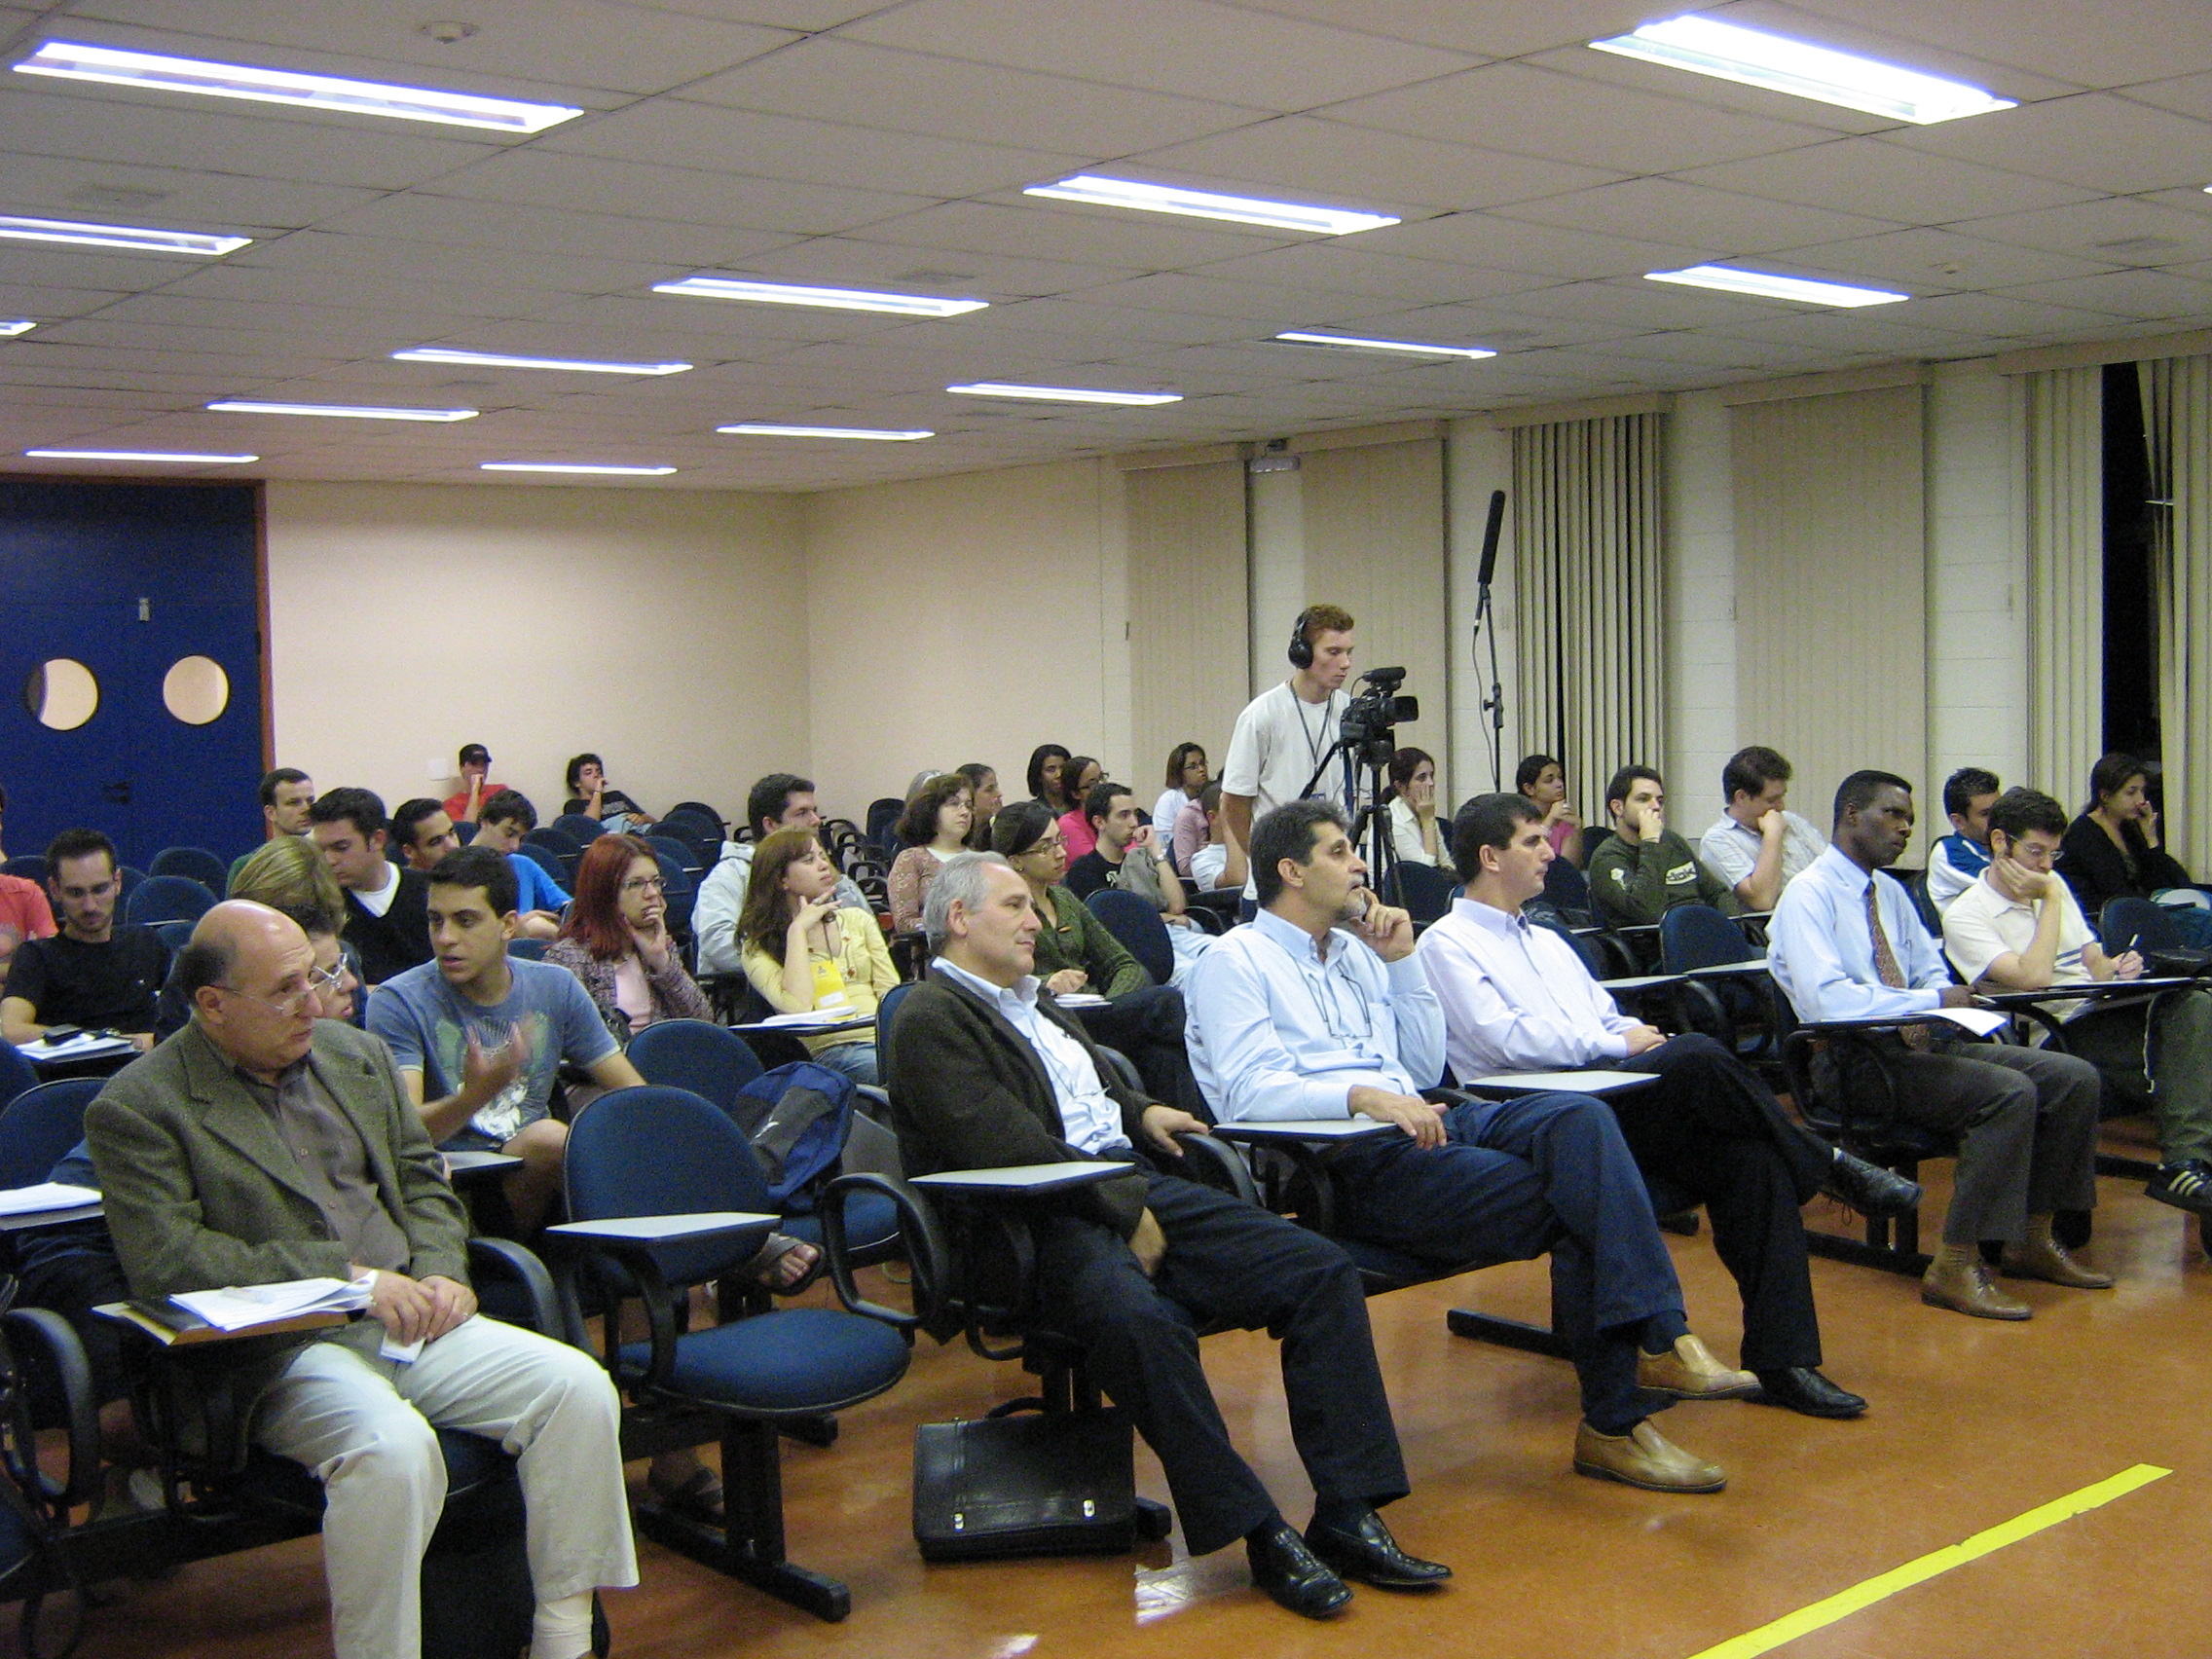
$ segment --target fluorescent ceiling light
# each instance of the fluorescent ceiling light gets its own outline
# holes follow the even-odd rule
[[[1397,224],[1398,217],[1189,190],[1136,181],[1080,174],[1050,184],[1025,188],[1025,195],[1096,204],[1278,228],[1323,235],[1343,235]]]
[[[1900,302],[1911,298],[1910,294],[1775,274],[1745,271],[1714,265],[1703,265],[1677,271],[1646,273],[1646,279],[1759,297],[1781,299],[1833,307],[1856,308]]]
[[[863,311],[940,319],[987,308],[988,302],[971,299],[953,299],[696,275],[678,281],[654,284],[653,291],[682,297],[695,297],[826,309]]]
[[[261,458],[252,454],[214,454],[62,449],[32,449],[22,452],[26,457],[44,459],[131,461],[205,464],[237,464],[253,462]]]
[[[117,248],[145,252],[174,252],[218,257],[251,243],[250,238],[62,221],[19,216],[0,216],[0,238]]]
[[[511,355],[425,346],[391,352],[394,360],[459,365],[608,373],[640,376],[664,376],[689,371],[693,365],[685,362],[646,363],[572,360]]]
[[[894,430],[757,423],[746,423],[716,427],[718,433],[740,435],[759,435],[826,439],[910,441],[930,438],[936,434],[928,429]]]
[[[22,335],[36,327],[35,321],[27,319],[0,321],[0,338],[11,338]]]
[[[18,72],[162,91],[187,92],[482,129],[518,134],[532,134],[581,115],[577,108],[157,55],[51,40],[14,67]]]
[[[1129,392],[1088,388],[1052,387],[1003,383],[975,383],[949,386],[944,389],[953,393],[1033,400],[1129,406],[1153,406],[1181,401],[1181,394]]]
[[[663,476],[675,473],[678,469],[671,465],[653,465],[600,463],[566,463],[524,461],[495,461],[480,463],[480,469],[515,472],[556,473],[635,476]]]
[[[1691,15],[1641,27],[1628,35],[1590,42],[1598,50],[1924,126],[2013,107],[2016,101],[1995,97],[1983,89],[1806,42]]]
[[[231,399],[212,402],[203,407],[210,411],[248,414],[267,414],[448,423],[474,418],[478,412],[472,409],[422,409],[370,406],[324,405]]]
[[[1273,340],[1303,345],[1366,350],[1416,355],[1480,359],[1497,355],[1495,351],[1489,349],[1355,337],[1309,331],[1285,331],[1274,336]]]

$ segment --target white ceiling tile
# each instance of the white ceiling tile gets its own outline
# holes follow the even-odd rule
[[[1140,269],[1171,269],[1192,266],[1283,244],[1296,233],[1199,227],[1199,221],[1140,212],[958,201],[871,224],[867,229],[867,240],[966,252],[1052,259],[1075,263]]]
[[[1219,99],[1265,109],[1294,112],[1469,67],[1470,55],[1353,34],[1345,29],[1284,18],[1266,26],[1230,7],[1199,0],[1117,0],[1111,18],[1070,0],[918,0],[841,30],[845,38],[1045,73],[1067,73],[1076,64],[1085,79],[1155,92]]]
[[[1924,0],[1796,0],[1802,10],[1846,20],[1902,41],[1914,41],[2085,86],[2117,86],[2212,68],[2212,34],[2200,0],[2131,0],[2123,13],[2071,4],[2066,0],[2010,0],[2007,3],[1927,5]]]
[[[1955,289],[1983,289],[2015,283],[2090,274],[2109,262],[2028,248],[1941,229],[1921,228],[1822,244],[1793,251],[1791,267],[1803,266],[1806,274],[1871,278],[1915,293]]]
[[[1470,271],[1462,277],[1459,269],[1434,260],[1372,251],[1346,239],[1314,241],[1214,262],[1198,269],[1198,274],[1232,280],[1247,279],[1328,294],[1370,297],[1433,304],[1463,301],[1494,291],[1499,278],[1489,271]]]
[[[2104,92],[2095,92],[2046,101],[1989,115],[1897,132],[1893,141],[1913,149],[2039,175],[2099,191],[2125,194],[2203,182],[2212,159],[2212,125]]]
[[[442,196],[419,191],[390,195],[322,222],[320,229],[345,235],[391,237],[414,242],[497,249],[522,265],[540,252],[651,262],[703,270],[746,260],[793,243],[794,233],[693,225],[671,219],[650,219]]]
[[[1227,129],[1258,118],[1259,112],[1234,104],[1098,86],[1079,79],[984,66],[829,38],[816,38],[726,74],[709,78],[684,89],[686,98],[872,128],[1101,157],[1119,156]]]
[[[451,316],[530,316],[563,303],[560,294],[543,288],[491,287],[448,281],[356,276],[343,274],[305,273],[252,266],[219,267],[193,272],[171,284],[168,291],[196,296],[298,304],[310,302],[340,307],[357,307],[372,311],[422,313]]]
[[[1723,259],[1882,232],[1896,227],[1897,222],[1769,201],[1663,178],[1643,178],[1495,209],[1503,217],[1701,248],[1709,258]]]
[[[1823,129],[1829,135],[1873,133],[1897,125],[1879,116],[1708,76],[1690,74],[1667,66],[1599,52],[1578,45],[1530,55],[1518,60],[1523,67],[1549,72],[1634,96],[1697,105],[1717,113]]]
[[[1497,58],[1509,57],[1626,31],[1669,13],[1647,0],[1517,0],[1511,5],[1469,5],[1463,0],[1369,0],[1353,9],[1340,0],[1234,0],[1238,9],[1258,15],[1297,18],[1373,31],[1378,34]]]
[[[2163,203],[2134,199],[2107,198],[2014,215],[1999,215],[1958,224],[1958,233],[1984,240],[2037,248],[2104,265],[2160,265],[2212,255],[2212,216]],[[2198,199],[2212,204],[2212,198],[2196,193]]]
[[[2132,319],[2212,321],[2212,282],[2161,271],[2136,270],[2023,286],[2008,291],[2020,298],[2081,308]]]
[[[1718,110],[1684,98],[1660,96],[1518,63],[1500,63],[1336,106],[1327,113],[1335,119],[1358,125],[1542,157],[1635,174],[1665,172],[1798,147],[1830,136],[1819,127]]]
[[[1849,137],[1769,156],[1694,169],[1679,175],[1685,180],[1763,198],[1919,224],[1933,224],[2046,207],[2091,199],[2095,191],[1904,148],[1882,137]]]
[[[378,193],[367,189],[298,183],[181,168],[0,154],[0,199],[8,211],[45,213],[63,218],[184,229],[218,228],[244,234],[306,226],[378,200]]]
[[[927,203],[923,198],[881,192],[814,186],[717,172],[662,167],[520,149],[465,168],[437,182],[438,194],[561,208],[573,208],[797,234],[830,234],[909,212]]]
[[[665,98],[642,101],[624,110],[549,131],[536,148],[655,165],[742,173],[824,185],[847,186],[939,198],[957,198],[1024,186],[1079,170],[1096,158],[914,134],[890,140],[877,129]]]
[[[493,250],[440,247],[393,239],[305,231],[241,251],[230,259],[232,269],[360,276],[396,282],[421,281],[427,272],[436,271],[440,287],[453,282],[579,294],[645,289],[665,275],[667,267],[575,255],[512,258]],[[541,307],[554,301],[541,293],[531,302]]]
[[[2127,99],[2141,102],[2198,120],[2212,121],[2212,72],[2179,76],[2128,87],[2124,94]]]
[[[789,244],[773,252],[746,261],[745,268],[759,275],[816,279],[842,285],[881,283],[906,289],[968,297],[1014,298],[1060,294],[1120,280],[1146,269],[1140,263],[1113,266],[963,250],[956,253],[861,238],[817,237]]]
[[[444,43],[420,32],[420,9],[336,0],[194,0],[186,15],[168,0],[79,0],[76,16],[130,23],[167,36],[156,49],[280,67],[395,79],[396,65],[414,65],[407,83],[497,95],[544,96],[546,88],[596,88],[637,94],[660,92],[769,53],[798,37],[795,31],[703,18],[612,0],[471,0],[465,12],[476,32],[458,42]]]
[[[2119,320],[2112,314],[2071,307],[2032,302],[2009,295],[1991,293],[1966,293],[1936,296],[1911,302],[1912,320],[1918,325],[1975,336],[1989,341],[2036,338],[2081,338],[2102,333]]]
[[[1490,213],[1466,213],[1398,226],[1368,234],[1369,245],[1382,251],[1511,272],[1524,272],[1565,279],[1627,276],[1694,264],[1706,256],[1695,246],[1593,234],[1575,229],[1535,224]]]

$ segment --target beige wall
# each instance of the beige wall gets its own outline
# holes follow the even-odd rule
[[[459,745],[481,740],[495,755],[495,779],[525,791],[547,819],[560,811],[565,761],[583,749],[605,755],[611,780],[654,811],[687,796],[741,814],[744,787],[764,771],[808,763],[804,563],[794,498],[715,492],[271,482],[266,493],[276,760],[309,770],[320,788],[354,782],[377,790],[390,806],[413,794],[446,795]]]
[[[903,794],[914,771],[980,760],[999,768],[1007,799],[1021,799],[1026,756],[1042,741],[1100,756],[1116,775],[1128,776],[1129,737],[1125,516],[1121,476],[1106,462],[1086,461],[820,493],[804,498],[814,777],[826,800],[856,818],[872,797]]]

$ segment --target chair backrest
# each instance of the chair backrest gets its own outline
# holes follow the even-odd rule
[[[1136,894],[1114,888],[1103,888],[1089,895],[1086,904],[1124,947],[1147,970],[1156,984],[1165,985],[1174,974],[1175,952],[1159,912],[1150,902]]]
[[[1940,943],[1942,937],[1941,916],[1928,890],[1928,871],[1924,868],[1904,868],[1891,866],[1884,872],[1903,886],[1922,923],[1933,939]]]
[[[1404,860],[1393,866],[1384,883],[1386,901],[1406,908],[1417,925],[1425,926],[1447,914],[1459,885],[1452,872],[1438,866]]]
[[[10,1044],[0,1043],[0,1111],[20,1094],[38,1086],[39,1080],[36,1067]]]
[[[556,851],[544,845],[526,839],[517,849],[518,854],[535,864],[566,889],[572,876]]]
[[[16,1096],[0,1113],[0,1187],[14,1188],[46,1182],[55,1165],[84,1138],[84,1116],[104,1086],[103,1078],[72,1078],[38,1085]]]
[[[550,828],[566,835],[581,849],[607,831],[600,821],[585,814],[563,814],[552,821]]]
[[[149,924],[165,921],[195,922],[217,903],[216,895],[200,881],[182,875],[150,875],[131,892],[124,906],[126,924]]]
[[[1681,974],[1693,969],[1753,960],[1756,954],[1738,923],[1715,908],[1702,904],[1676,905],[1664,913],[1659,925],[1662,969],[1669,974]]]
[[[2097,922],[2104,950],[2116,958],[2131,947],[2139,951],[2188,949],[2188,939],[2174,917],[2155,901],[2137,897],[2121,897],[2107,902]]]
[[[148,924],[163,940],[172,953],[181,950],[188,942],[198,923],[181,919]]]
[[[0,864],[0,873],[15,876],[44,884],[47,876],[47,864],[43,855],[26,854],[11,857]]]
[[[1615,831],[1609,828],[1598,826],[1584,827],[1581,838],[1582,867],[1585,872],[1597,851],[1605,841],[1613,836]]]
[[[625,1053],[647,1084],[686,1089],[727,1111],[735,1111],[741,1087],[763,1073],[763,1067],[752,1048],[736,1033],[706,1020],[673,1019],[654,1022],[634,1035]]]
[[[921,980],[900,982],[878,1000],[876,1048],[879,1076],[888,1081],[891,1069],[891,1037],[896,1012],[904,998]]]
[[[682,816],[693,818],[710,827],[719,837],[722,833],[728,820],[710,804],[694,800],[677,802],[660,822],[665,823],[667,819]]]
[[[1573,925],[1598,925],[1602,919],[1597,913],[1585,871],[1564,858],[1555,858],[1546,868],[1542,900]]]
[[[895,852],[893,831],[904,806],[904,801],[897,797],[880,797],[871,802],[867,810],[865,838],[874,847]]]
[[[145,872],[126,864],[118,868],[119,887],[118,896],[119,901],[127,901],[139,885],[147,878]]]
[[[181,875],[198,881],[219,896],[227,891],[228,865],[213,853],[198,846],[168,847],[157,854],[148,869],[151,876]]]
[[[669,928],[676,933],[688,934],[692,912],[696,902],[697,886],[692,875],[680,861],[656,848],[655,857],[663,879]]]
[[[522,844],[543,847],[565,859],[571,859],[580,855],[582,847],[575,837],[556,826],[542,824],[526,832]]]
[[[542,939],[529,938],[516,938],[509,940],[507,953],[510,957],[540,962],[544,958],[548,941]]]
[[[570,1220],[580,1221],[720,1211],[774,1213],[775,1207],[748,1139],[725,1111],[695,1093],[680,1088],[649,1085],[613,1090],[585,1106],[571,1123],[564,1155],[565,1192]],[[738,1245],[725,1238],[667,1247],[653,1252],[662,1272],[672,1284],[700,1284],[737,1269],[758,1248],[758,1241]]]
[[[1548,928],[1566,940],[1574,949],[1594,978],[1604,979],[1609,976],[1609,969],[1603,950],[1592,940],[1574,932],[1572,928],[1558,916],[1548,911],[1530,909],[1525,913],[1532,924]]]
[[[686,873],[696,877],[708,866],[701,858],[696,842],[657,832],[644,838],[657,856],[665,860],[674,860]]]
[[[479,827],[476,823],[469,821],[453,821],[453,831],[457,844],[463,846],[470,844],[476,836]]]

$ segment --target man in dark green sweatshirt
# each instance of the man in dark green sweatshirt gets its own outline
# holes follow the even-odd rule
[[[1587,874],[1594,901],[1609,923],[1615,927],[1656,925],[1666,911],[1679,904],[1704,903],[1732,913],[1736,907],[1725,883],[1705,867],[1686,839],[1666,826],[1664,784],[1658,771],[1634,763],[1617,770],[1607,786],[1606,804],[1614,830],[1591,857]]]

